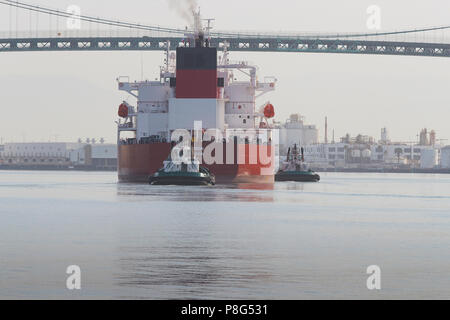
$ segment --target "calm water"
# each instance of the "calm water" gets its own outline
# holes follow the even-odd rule
[[[71,299],[118,298],[135,299],[305,299],[366,298],[370,299],[425,298],[450,299],[450,175],[367,174],[331,173],[322,175],[322,182],[314,184],[292,183],[279,183],[272,189],[255,190],[249,186],[227,187],[160,187],[145,185],[117,184],[116,173],[48,172],[18,172],[0,171],[0,299],[15,298],[58,298]],[[374,292],[366,289],[366,268],[370,265],[380,265],[382,272],[382,290]],[[70,265],[80,265],[82,272],[82,289],[74,292],[66,289],[66,268]]]

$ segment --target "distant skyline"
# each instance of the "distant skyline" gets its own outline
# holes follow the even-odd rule
[[[321,141],[324,135],[324,117],[328,117],[329,139],[334,128],[336,140],[347,133],[369,135],[379,139],[381,127],[387,127],[392,140],[414,141],[422,128],[435,129],[439,138],[450,138],[450,96],[448,92],[450,81],[450,62],[448,58],[279,53],[232,53],[231,60],[249,60],[258,66],[260,77],[274,76],[278,79],[277,90],[259,100],[258,105],[270,100],[275,105],[277,121],[284,121],[292,113],[299,113],[306,117],[306,123],[318,125]],[[141,61],[143,61],[145,79],[157,78],[164,57],[162,52],[51,52],[35,53],[0,53],[0,70],[1,114],[0,137],[4,141],[55,141],[56,134],[59,141],[75,142],[80,138],[105,138],[110,144],[116,141],[116,123],[118,105],[126,99],[134,105],[134,100],[117,90],[116,78],[124,74],[134,80],[141,80]],[[275,7],[273,1],[209,1],[199,1],[204,17],[214,17],[216,29],[228,30],[336,32],[367,32],[367,7],[374,4],[381,8],[381,30],[394,30],[437,25],[450,25],[450,0],[416,1],[371,1],[359,0],[277,1]],[[169,5],[169,0],[138,1],[132,0],[126,2],[99,0],[95,1],[79,0],[72,1],[24,0],[24,2],[63,9],[74,3],[81,8],[83,14],[172,27],[183,27],[186,23]],[[19,23],[15,21],[16,14],[5,6],[0,6],[0,33],[6,34],[17,25],[25,32],[35,25],[35,17],[24,12],[19,13]],[[43,30],[50,27],[49,20],[41,19],[38,24]],[[63,26],[65,21],[52,21],[52,27]],[[81,24],[84,30],[93,30],[98,27]]]

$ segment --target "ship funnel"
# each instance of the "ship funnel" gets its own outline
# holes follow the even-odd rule
[[[196,37],[195,40],[195,47],[205,47],[205,42],[204,35],[203,31],[199,31],[201,32],[198,32]]]

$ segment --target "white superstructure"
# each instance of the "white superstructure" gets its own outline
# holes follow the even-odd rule
[[[265,102],[261,107],[257,106],[255,101],[265,93],[275,90],[276,79],[272,77],[260,81],[257,77],[257,68],[246,62],[231,62],[228,57],[228,53],[225,46],[222,56],[218,58],[217,73],[217,78],[222,82],[218,88],[217,98],[207,99],[181,99],[176,97],[176,53],[167,51],[166,56],[167,64],[161,68],[160,81],[149,81],[131,82],[125,77],[118,78],[119,90],[127,92],[138,100],[134,106],[127,102],[122,103],[128,108],[127,115],[118,121],[119,138],[123,132],[133,133],[126,138],[132,138],[137,144],[146,140],[168,142],[170,137],[170,133],[177,129],[193,130],[195,121],[201,120],[203,129],[254,129],[271,127],[269,120],[264,114],[264,108],[271,103]],[[238,75],[244,75],[248,80],[238,79]]]

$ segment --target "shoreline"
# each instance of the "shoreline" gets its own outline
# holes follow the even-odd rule
[[[28,166],[5,166],[0,165],[0,171],[86,171],[109,172],[117,172],[116,168],[99,167],[89,166],[70,167],[62,166],[50,166],[46,167]]]
[[[436,169],[432,169],[410,168],[389,169],[381,168],[332,168],[328,169],[320,168],[312,168],[313,171],[320,173],[336,172],[343,173],[397,173],[430,174],[450,174],[450,169],[442,169],[444,168]]]
[[[359,168],[331,168],[327,169],[321,168],[310,168],[314,171],[318,173],[329,173],[333,172],[344,173],[393,173],[426,174],[450,174],[450,169],[432,169],[410,168],[397,169]],[[95,167],[91,166],[67,167],[50,166],[46,167],[26,166],[8,166],[0,165],[0,171],[71,171],[114,172],[119,171],[115,168]]]

